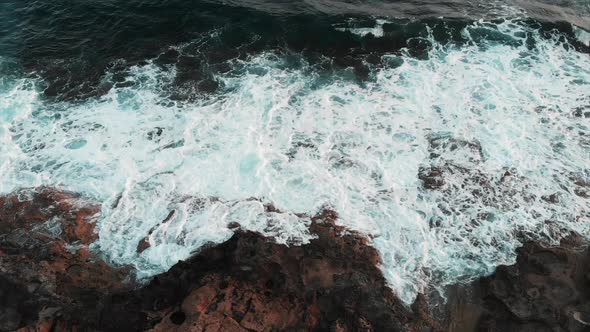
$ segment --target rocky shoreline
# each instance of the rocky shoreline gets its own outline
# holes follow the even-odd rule
[[[450,287],[445,303],[420,296],[410,308],[401,303],[387,285],[379,268],[380,258],[365,236],[336,225],[337,214],[327,209],[313,218],[309,231],[317,237],[307,244],[287,247],[256,233],[236,229],[234,236],[224,243],[207,247],[189,259],[178,263],[167,272],[157,276],[145,285],[134,285],[131,269],[110,266],[87,247],[98,238],[93,227],[101,206],[77,195],[48,188],[26,189],[0,198],[0,331],[333,331],[590,331],[590,252],[578,237],[572,236],[556,248],[548,248],[534,242],[528,242],[519,250],[516,265],[499,267],[492,276],[481,278],[469,284]],[[148,245],[139,243],[138,250]]]

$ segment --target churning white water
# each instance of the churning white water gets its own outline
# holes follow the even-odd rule
[[[341,225],[370,234],[383,259],[383,272],[398,295],[409,303],[424,286],[439,286],[492,272],[497,265],[511,263],[523,237],[557,241],[571,230],[590,237],[590,203],[584,191],[590,177],[590,118],[583,113],[590,112],[590,58],[567,47],[558,39],[542,39],[535,31],[509,20],[498,25],[481,22],[465,28],[464,36],[485,28],[515,43],[492,41],[461,46],[435,45],[427,60],[418,60],[405,54],[386,57],[391,65],[377,71],[371,81],[362,84],[337,76],[328,80],[309,66],[292,69],[276,54],[266,53],[237,64],[245,68],[240,74],[215,77],[224,84],[223,93],[194,102],[176,102],[166,98],[161,88],[174,79],[174,68],[164,70],[152,64],[132,68],[128,79],[137,83],[129,87],[112,89],[106,96],[74,104],[42,101],[29,79],[10,78],[0,80],[0,191],[5,193],[23,187],[50,185],[78,192],[104,202],[97,229],[101,237],[94,246],[115,263],[135,265],[142,277],[161,272],[209,241],[222,242],[231,236],[230,221],[274,237],[278,242],[295,245],[309,241],[308,220],[299,213],[313,214],[326,205],[339,212]],[[438,169],[443,182],[441,188],[425,189],[418,174]],[[137,255],[137,243],[150,233],[151,248]],[[266,212],[262,203],[271,203],[285,213]],[[526,48],[526,32],[533,36],[537,48]],[[169,223],[161,222],[175,209]]]

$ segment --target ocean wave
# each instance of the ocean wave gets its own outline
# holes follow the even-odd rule
[[[459,22],[379,22],[382,34],[358,29],[357,20],[331,26],[340,40],[353,40],[355,48],[339,54],[319,43],[314,50],[275,47],[227,56],[211,57],[217,41],[226,37],[218,29],[176,46],[149,62],[114,64],[98,80],[104,87],[103,93],[73,100],[52,99],[39,93],[48,86],[44,79],[24,76],[3,79],[0,94],[0,190],[5,193],[21,187],[52,185],[80,192],[104,202],[97,228],[101,238],[94,246],[116,264],[135,265],[141,278],[162,272],[208,242],[222,242],[232,235],[231,223],[274,237],[279,242],[295,245],[309,240],[309,216],[328,206],[338,212],[341,224],[370,235],[382,257],[384,274],[400,298],[409,304],[419,291],[491,273],[496,266],[514,262],[516,249],[527,237],[554,242],[573,231],[590,237],[589,169],[590,61],[570,35],[520,18],[493,21]],[[152,246],[139,254],[135,248],[147,236]],[[386,44],[391,48],[377,52],[376,45]],[[273,204],[278,210],[269,212],[264,204]]]

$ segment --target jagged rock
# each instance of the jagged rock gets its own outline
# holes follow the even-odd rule
[[[275,243],[260,234],[238,230],[231,239],[221,244],[207,248],[188,260],[177,264],[167,272],[156,277],[151,283],[140,289],[116,295],[118,302],[105,308],[104,316],[109,318],[100,323],[107,329],[112,329],[144,313],[145,321],[140,322],[142,329],[152,328],[156,331],[221,331],[326,330],[337,327],[343,331],[394,331],[415,330],[427,325],[398,300],[387,286],[379,268],[380,259],[376,250],[368,245],[367,239],[360,234],[348,232],[334,223],[336,216],[332,211],[325,211],[312,219],[311,232],[318,237],[306,245],[289,247]],[[147,317],[158,317],[151,320]]]
[[[129,271],[112,267],[91,253],[87,246],[97,239],[97,235],[94,231],[94,219],[100,210],[98,205],[74,194],[62,192],[49,188],[21,190],[10,195],[0,197],[0,292],[4,301],[0,301],[0,310],[4,324],[0,325],[0,331],[11,331],[22,326],[40,330],[48,326],[47,331],[56,326],[59,316],[67,317],[67,326],[93,327],[93,322],[97,313],[95,305],[107,292],[127,287],[122,283]],[[15,322],[19,326],[6,325],[10,322]],[[13,309],[19,314],[17,319]]]
[[[437,167],[421,167],[419,170],[418,177],[423,183],[424,188],[431,190],[440,188],[444,185],[443,170]]]
[[[138,244],[136,250],[137,253],[140,254],[151,246],[151,244],[149,240],[149,236],[156,230],[159,225],[157,225],[151,228],[147,236],[142,239]],[[165,224],[171,220],[175,213],[175,210],[171,210],[167,216],[161,223],[161,224]]]
[[[88,245],[98,237],[93,228],[99,206],[79,196],[46,188],[20,191],[0,198],[0,331],[145,331],[479,331],[587,331],[590,327],[590,250],[582,246],[583,238],[573,236],[557,248],[547,248],[531,241],[519,250],[516,265],[499,267],[493,276],[481,278],[468,285],[454,285],[447,294],[448,301],[442,308],[443,315],[434,315],[432,305],[420,294],[410,309],[403,305],[387,285],[379,268],[380,258],[365,236],[336,225],[337,214],[327,209],[311,219],[310,233],[316,237],[302,246],[287,246],[276,243],[260,234],[242,230],[236,225],[234,236],[224,243],[208,246],[186,261],[180,262],[145,285],[126,283],[130,270],[112,267],[88,250]],[[266,209],[277,210],[271,204]]]
[[[167,272],[157,276],[148,284],[138,288],[124,282],[129,270],[111,267],[88,250],[88,245],[98,237],[94,232],[94,219],[99,211],[99,206],[76,195],[47,188],[25,190],[0,198],[0,289],[3,293],[0,309],[3,319],[2,330],[41,331],[89,330],[108,331],[130,331],[151,329],[155,331],[238,331],[309,330],[376,331],[420,330],[426,324],[399,301],[387,285],[379,268],[380,260],[377,251],[368,244],[367,238],[336,225],[337,214],[328,210],[313,218],[310,232],[316,236],[309,244],[288,247],[256,233],[243,231],[236,227],[235,235],[224,243],[209,246],[187,261],[178,263]],[[277,210],[269,204],[266,209]]]
[[[140,254],[151,246],[151,245],[148,238],[144,238],[138,243],[136,251],[139,255]]]
[[[493,275],[482,278],[467,286],[456,286],[449,304],[450,315],[447,319],[451,327],[448,331],[590,331],[590,324],[588,320],[590,309],[589,275],[590,271],[590,250],[582,246],[583,240],[577,236],[564,241],[560,247],[545,247],[535,242],[529,242],[519,249],[516,265],[499,267]]]

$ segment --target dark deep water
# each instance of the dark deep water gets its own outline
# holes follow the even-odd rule
[[[207,70],[217,71],[216,65],[229,59],[271,49],[281,49],[293,52],[302,52],[311,56],[324,55],[337,58],[385,53],[408,47],[419,56],[428,46],[408,44],[408,39],[424,35],[429,27],[433,28],[439,41],[461,42],[460,30],[472,21],[480,19],[501,19],[515,15],[546,31],[557,29],[572,37],[572,23],[586,29],[590,28],[590,3],[584,0],[439,1],[435,0],[410,1],[227,1],[149,0],[54,1],[50,0],[5,0],[0,5],[0,55],[12,59],[27,72],[33,71],[45,78],[48,85],[45,95],[62,98],[82,98],[103,93],[110,87],[98,84],[107,70],[117,70],[152,58],[165,51],[171,46],[201,38],[212,31],[220,31],[219,39],[198,46],[201,59],[190,59],[194,62],[213,64]],[[386,26],[387,35],[382,38],[360,38],[349,33],[335,30],[334,25],[341,23],[355,27],[373,26],[375,18],[390,18],[397,22]],[[199,77],[207,90],[215,88],[205,77]],[[343,66],[349,65],[350,59],[345,59]]]

